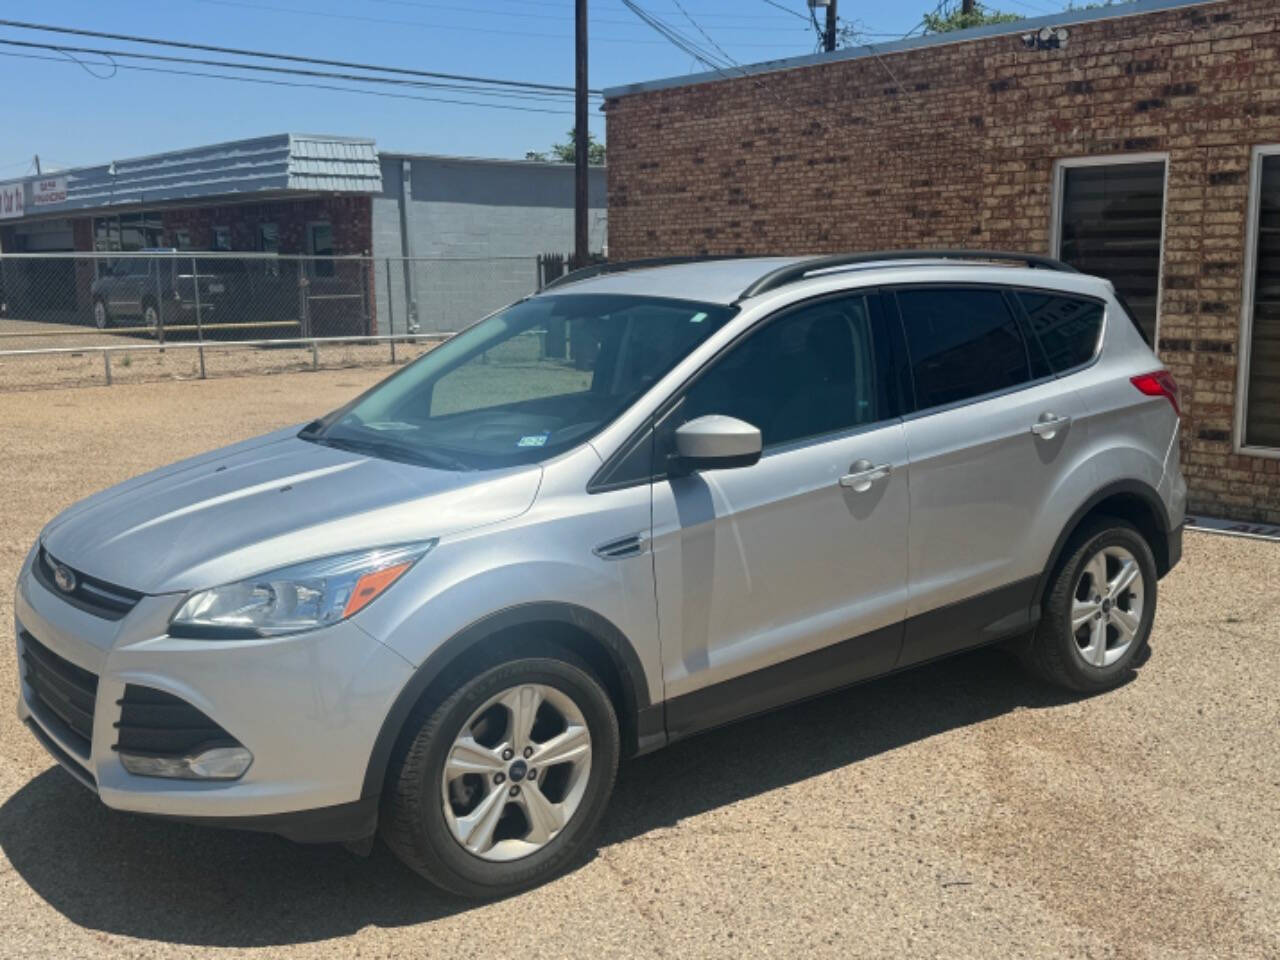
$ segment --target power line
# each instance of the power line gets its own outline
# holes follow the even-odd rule
[[[361,89],[331,84],[308,83],[253,77],[242,77],[223,74],[145,66],[134,64],[119,64],[118,69],[151,73],[193,77],[272,86],[322,90],[398,99],[496,109],[521,112],[560,115],[572,115],[573,111],[475,101],[450,98],[421,96],[387,91]],[[0,56],[65,64],[72,63],[59,57],[4,51],[0,51]]]
[[[572,41],[572,35],[560,33],[543,33],[518,30],[511,31],[479,26],[446,25],[426,21],[379,17],[357,14],[325,12],[242,0],[195,0],[200,3],[312,17],[397,26],[409,26],[434,30],[443,30],[481,35],[507,36]],[[653,45],[662,41],[617,37],[597,37],[592,40],[602,43]],[[776,50],[777,44],[744,44],[738,45]]]
[[[557,11],[567,17],[573,13],[573,3],[555,2],[551,0],[485,0],[486,3],[510,4],[522,10],[541,7],[551,11]],[[751,21],[762,21],[777,24],[777,15],[758,14],[697,12],[701,19],[726,20],[734,22]],[[471,7],[459,8],[456,4],[448,6],[423,0],[374,0],[374,2],[405,6],[439,9],[463,9],[467,12],[485,12]],[[624,7],[618,0],[596,0],[593,10],[616,3],[618,7]],[[674,10],[656,10],[651,12],[665,16],[677,14]],[[500,16],[513,16],[522,15],[513,12],[501,11]],[[787,7],[775,4],[782,12],[795,13]],[[633,21],[615,21],[629,23]]]
[[[371,0],[379,4],[412,8],[459,12],[474,14],[492,14],[507,19],[511,18],[545,20],[552,15],[544,11],[523,12],[489,8],[427,2],[423,0]],[[776,16],[745,18],[739,15],[727,15],[721,19],[732,19],[736,23],[718,27],[718,29],[740,32],[764,32],[778,30],[778,20]],[[633,27],[637,25],[633,19],[616,19],[598,16],[593,12],[598,8],[594,7],[590,23]],[[751,25],[740,24],[742,19],[756,19],[768,22]],[[797,16],[801,15],[779,4],[779,9]],[[567,17],[572,11],[567,8],[561,8]],[[527,11],[527,6],[522,4],[522,9]]]
[[[16,47],[47,50],[52,52],[89,54],[107,58],[109,62],[116,58],[128,58],[170,63],[174,63],[330,79],[457,91],[493,97],[537,100],[570,98],[571,93],[555,91],[512,91],[469,84],[456,84],[451,82],[414,80],[391,77],[364,76],[356,74],[197,58],[86,47],[49,44],[0,38],[0,44]]]
[[[764,3],[777,9],[790,14],[803,20],[807,23],[810,18],[797,11],[783,5],[775,0],[763,0]]]
[[[0,26],[51,33],[108,39],[135,43],[240,56],[363,70],[367,71],[483,84],[523,89],[556,91],[572,93],[575,89],[570,86],[484,77],[327,59],[190,42],[57,26],[20,21],[0,19]]]

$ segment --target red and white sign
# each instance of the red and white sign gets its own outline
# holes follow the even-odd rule
[[[32,195],[31,202],[32,206],[40,206],[65,202],[67,198],[67,180],[65,176],[38,179],[32,183]]]
[[[0,184],[0,220],[18,218],[23,216],[24,210],[25,182],[14,182],[12,183]]]

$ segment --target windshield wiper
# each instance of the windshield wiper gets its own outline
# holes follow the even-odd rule
[[[419,465],[464,472],[469,472],[475,468],[470,465],[449,455],[435,450],[411,448],[383,441],[365,440],[356,438],[323,436],[309,436],[304,439],[323,445],[352,452]]]

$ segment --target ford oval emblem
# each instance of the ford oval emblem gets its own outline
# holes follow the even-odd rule
[[[75,590],[77,583],[74,573],[70,569],[60,564],[56,564],[54,571],[54,581],[57,587],[64,593],[70,593]]]

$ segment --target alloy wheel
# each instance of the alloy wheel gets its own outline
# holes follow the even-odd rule
[[[494,695],[472,714],[456,737],[446,759],[442,780],[442,801],[445,820],[456,841],[472,854],[487,861],[512,861],[536,853],[557,837],[579,808],[588,783],[592,756],[591,735],[580,707],[563,691],[545,684],[521,684]]]
[[[1085,563],[1072,595],[1071,628],[1078,654],[1087,665],[1097,668],[1110,666],[1124,656],[1136,640],[1142,623],[1145,592],[1144,580],[1137,560],[1129,550],[1119,546],[1108,546],[1100,549]]]
[[[105,305],[102,301],[96,301],[93,306],[93,316],[96,327],[101,330],[106,328],[107,324],[107,313]]]

